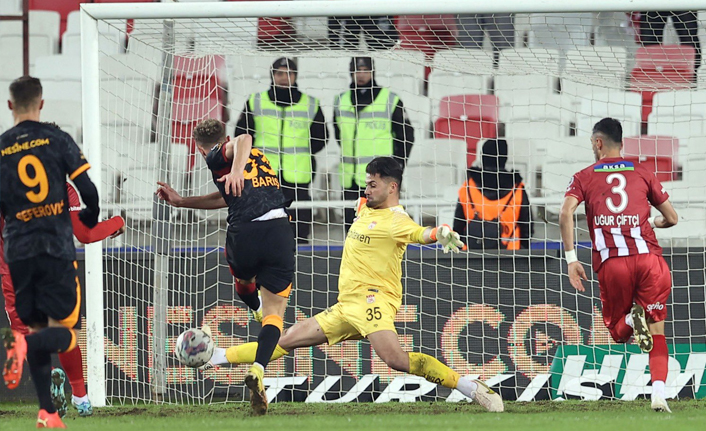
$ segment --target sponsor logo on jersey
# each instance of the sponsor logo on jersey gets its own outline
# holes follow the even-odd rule
[[[0,152],[2,156],[11,155],[19,152],[28,150],[34,148],[50,144],[50,140],[47,138],[43,139],[36,139],[28,141],[21,143],[16,142],[15,144],[4,149]]]
[[[646,310],[647,312],[651,312],[657,310],[663,310],[664,308],[664,304],[659,303],[661,302],[655,302],[657,303],[647,305]]]
[[[599,164],[594,167],[594,172],[611,172],[630,171],[634,171],[634,163],[627,161],[622,161],[618,162]]]
[[[360,243],[370,244],[370,240],[371,240],[370,236],[365,235],[355,231],[351,228],[348,233],[347,238],[349,238],[355,241],[362,242]]]
[[[372,229],[376,226],[377,222],[375,221],[374,221],[368,225],[368,229]]]
[[[375,302],[375,296],[373,295],[367,295],[366,298],[366,302],[369,304],[371,304]]]

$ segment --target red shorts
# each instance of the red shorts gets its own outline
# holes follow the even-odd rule
[[[671,273],[663,257],[655,254],[639,254],[620,257],[612,257],[603,262],[598,272],[598,278],[604,323],[611,330],[617,322],[630,312],[634,302],[640,305],[646,310],[646,316],[657,322],[665,320],[667,314],[666,303],[671,292]]]
[[[9,274],[2,274],[2,291],[5,303],[5,310],[9,320],[11,329],[16,330],[25,335],[29,334],[29,329],[20,319],[17,313],[15,305],[15,294],[12,280]]]

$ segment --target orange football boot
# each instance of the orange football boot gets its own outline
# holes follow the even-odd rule
[[[3,370],[3,376],[5,384],[8,389],[14,389],[18,387],[22,376],[23,367],[27,352],[27,346],[25,336],[17,331],[12,330],[8,328],[3,328],[1,334],[7,354],[6,361]]]
[[[41,409],[38,414],[36,426],[38,428],[66,428],[65,424],[62,421],[57,412],[52,413],[48,413],[45,409]]]

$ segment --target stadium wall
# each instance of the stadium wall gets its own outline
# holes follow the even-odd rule
[[[597,398],[612,397],[628,399],[641,396],[640,388],[625,386],[625,368],[631,369],[643,359],[633,347],[612,346],[609,334],[602,324],[597,283],[591,283],[585,295],[576,295],[564,274],[565,264],[559,259],[528,253],[449,256],[432,250],[410,249],[403,264],[405,299],[396,323],[404,348],[434,355],[462,373],[478,375],[500,390],[504,398],[526,400],[565,397]],[[340,346],[302,349],[270,365],[269,376],[282,388],[277,394],[277,401],[334,400],[348,393],[347,399],[363,401],[395,399],[387,388],[408,390],[407,400],[449,396],[449,390],[394,379],[402,374],[390,371],[363,341],[349,341]],[[151,254],[117,252],[105,261],[106,279],[105,314],[108,337],[106,342],[108,397],[115,401],[150,397],[151,317]],[[210,323],[219,346],[254,340],[260,325],[250,322],[247,311],[232,291],[232,281],[222,253],[209,253],[194,266],[188,249],[171,260],[168,347],[170,352],[177,334],[189,327]],[[670,380],[678,378],[677,396],[706,397],[705,365],[706,321],[704,314],[704,249],[673,249],[664,251],[673,273],[674,289],[668,308],[667,338],[678,355],[673,355]],[[297,259],[297,279],[286,317],[286,326],[321,311],[336,301],[340,252],[299,252]],[[167,373],[168,393],[164,400],[191,402],[243,399],[242,377],[246,367],[224,368],[205,374],[178,365],[170,353]],[[594,378],[608,354],[622,355],[621,373],[608,381]],[[11,392],[0,386],[0,400],[33,400],[32,386],[26,374],[19,389]],[[370,385],[354,395],[348,392],[363,377]],[[584,378],[569,383],[564,374],[570,369]],[[581,250],[581,260],[589,261],[589,251]],[[83,258],[80,254],[80,274],[84,273]],[[575,358],[584,358],[579,369]],[[340,377],[323,381],[327,375]],[[645,375],[645,364],[638,374]]]

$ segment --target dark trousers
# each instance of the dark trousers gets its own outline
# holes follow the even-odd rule
[[[343,196],[344,200],[349,200],[354,201],[363,196],[365,189],[358,186],[354,182],[350,188],[345,188]],[[349,206],[344,209],[344,213],[345,231],[347,232],[354,221],[356,209],[354,208],[353,203]]]
[[[673,23],[681,44],[694,47],[696,52],[695,61],[695,68],[698,69],[701,63],[701,51],[700,42],[698,36],[698,23],[696,11],[668,11],[656,12],[643,12],[641,20],[640,31],[641,43],[644,45],[652,45],[661,44],[663,39],[665,25],[667,24],[668,18],[672,18]]]
[[[394,46],[398,37],[397,32],[389,16],[363,16],[359,17],[328,17],[328,33],[330,45],[336,47],[344,49],[358,49],[358,39],[361,32],[369,48],[374,49],[389,49]]]
[[[294,232],[297,243],[308,243],[308,238],[310,234],[312,225],[312,209],[300,209],[288,210],[292,218],[292,228]],[[281,181],[281,188],[286,199],[296,201],[311,201],[312,199],[309,193],[309,188],[310,184],[294,184]]]

